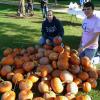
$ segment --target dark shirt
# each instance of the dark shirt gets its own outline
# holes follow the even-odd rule
[[[51,39],[56,36],[61,36],[61,38],[64,34],[64,30],[62,25],[60,21],[54,17],[53,18],[52,22],[49,22],[47,18],[42,24],[42,36],[44,36],[46,38]]]

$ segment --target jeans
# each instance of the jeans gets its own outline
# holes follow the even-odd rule
[[[46,38],[42,36],[41,36],[39,41],[40,45],[42,45],[46,44]],[[53,42],[54,37],[53,37],[49,40],[52,42],[48,45],[55,46],[56,46]],[[64,47],[64,45],[65,44],[61,43],[61,46]]]
[[[82,52],[81,52],[79,56],[80,58],[86,56],[90,58],[91,59],[94,57],[97,51],[97,49],[87,49],[89,48],[86,49]]]

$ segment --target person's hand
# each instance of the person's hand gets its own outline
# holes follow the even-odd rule
[[[78,50],[79,54],[85,50],[85,48],[84,47],[80,47]]]
[[[51,43],[52,42],[48,39],[46,39],[46,44],[50,45]]]

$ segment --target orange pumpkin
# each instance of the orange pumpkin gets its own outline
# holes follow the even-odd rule
[[[10,65],[4,65],[1,69],[0,74],[2,74],[0,75],[4,77],[5,76],[10,72],[11,72],[12,69]]]
[[[7,56],[2,58],[1,60],[1,64],[4,65],[13,65],[14,64],[14,60],[12,56],[10,55]]]
[[[79,78],[84,81],[88,79],[89,77],[88,73],[86,72],[80,72],[78,75]]]
[[[16,93],[13,91],[8,91],[3,94],[2,95],[1,100],[15,100],[16,96]]]
[[[67,100],[69,99],[65,96],[58,96],[53,100]]]
[[[8,80],[12,80],[12,78],[14,74],[13,72],[9,72],[6,77],[7,77]]]
[[[4,50],[3,53],[4,56],[7,56],[11,54],[13,50],[11,49],[13,48],[8,48]]]
[[[31,80],[27,79],[24,79],[20,81],[19,84],[19,89],[22,90],[26,90],[24,89],[30,90],[32,88],[33,84]]]
[[[32,100],[33,98],[33,94],[31,90],[23,90],[19,92],[18,96],[18,100]]]
[[[59,53],[64,52],[64,48],[61,46],[56,46],[52,49],[56,52]]]
[[[40,97],[36,97],[32,100],[46,100],[44,98]]]
[[[23,65],[23,69],[27,72],[31,71],[34,67],[34,62],[28,61],[30,62],[25,62]]]
[[[24,79],[24,76],[20,73],[15,73],[12,78],[12,82],[15,84],[17,84],[22,80]]]
[[[96,79],[92,78],[90,78],[86,81],[90,83],[92,88],[96,88],[97,87],[97,83]]]
[[[86,92],[90,92],[91,90],[91,84],[88,82],[84,82],[83,85],[83,90]]]
[[[62,43],[62,38],[60,36],[56,36],[56,38],[55,36],[53,40],[54,44],[59,45]]]
[[[51,87],[55,93],[62,93],[64,89],[64,88],[60,79],[61,78],[55,77],[51,79]]]
[[[0,82],[0,93],[3,93],[11,90],[12,88],[12,83],[9,81],[2,81],[4,82]]]

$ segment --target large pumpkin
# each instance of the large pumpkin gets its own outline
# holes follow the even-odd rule
[[[57,93],[62,93],[64,88],[60,79],[61,78],[55,77],[51,79],[51,86],[54,92]]]

